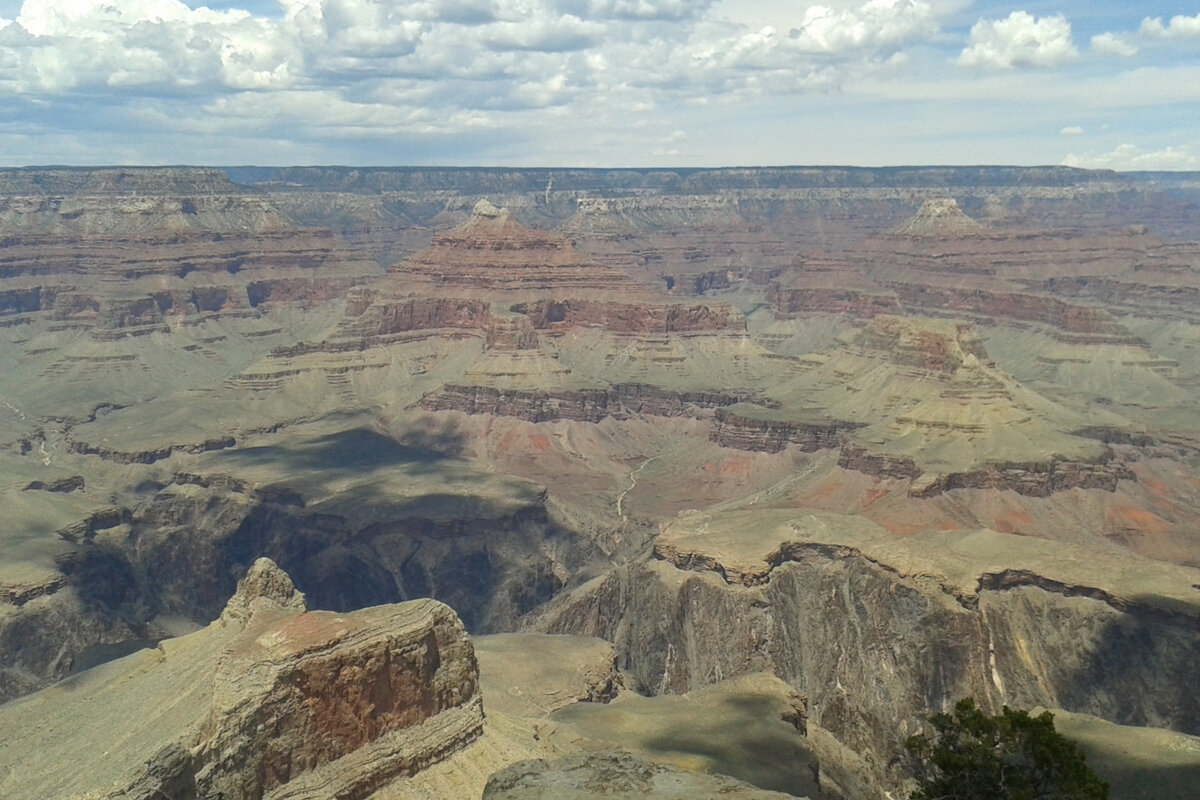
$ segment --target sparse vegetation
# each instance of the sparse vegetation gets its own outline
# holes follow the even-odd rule
[[[973,699],[965,698],[957,702],[952,713],[938,712],[928,718],[934,734],[911,736],[905,744],[912,759],[918,785],[909,800],[1108,800],[1109,785],[1087,766],[1085,757],[1076,744],[1055,730],[1052,713],[1045,711],[1036,716],[1005,706],[998,715],[988,715],[976,707]]]

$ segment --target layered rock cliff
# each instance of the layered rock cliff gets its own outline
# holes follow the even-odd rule
[[[655,561],[618,568],[550,604],[537,623],[539,629],[596,634],[614,642],[623,665],[649,692],[684,693],[734,675],[771,670],[809,698],[809,740],[820,761],[822,779],[852,796],[878,796],[905,778],[895,758],[923,712],[969,694],[989,707],[1046,705],[1080,711],[1125,724],[1162,726],[1194,734],[1200,729],[1200,712],[1183,677],[1200,652],[1195,630],[1197,570],[1130,561],[1113,550],[1085,553],[1062,545],[987,532],[897,538],[860,518],[751,511],[683,515],[668,526],[655,545]]]
[[[483,720],[474,652],[462,626],[451,610],[431,600],[372,608],[345,615],[304,611],[304,602],[285,574],[264,558],[253,565],[220,619],[201,631],[73,678],[67,685],[0,708],[4,723],[1,786],[6,797],[168,796],[178,798],[361,798],[395,778],[413,773],[460,750],[479,736]],[[146,714],[146,697],[154,698],[154,713]]]
[[[303,228],[280,213],[263,193],[235,185],[219,170],[194,168],[149,169],[125,168],[86,170],[7,170],[0,174],[0,229],[5,237],[0,263],[0,314],[51,313],[59,328],[82,327],[104,340],[164,329],[163,318],[252,309],[267,301],[302,301],[309,304],[330,300],[379,272],[373,263],[327,230]]]

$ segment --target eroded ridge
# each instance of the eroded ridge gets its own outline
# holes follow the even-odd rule
[[[362,798],[386,782],[413,773],[465,747],[481,734],[483,719],[476,660],[462,624],[449,608],[431,599],[374,607],[347,614],[305,611],[303,597],[272,562],[261,558],[250,570],[219,620],[202,630],[74,677],[65,684],[1,708],[0,793],[13,798],[81,796],[167,796],[175,798]],[[143,713],[147,696],[159,703],[152,715]]]

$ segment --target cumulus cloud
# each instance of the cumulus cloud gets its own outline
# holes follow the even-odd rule
[[[871,0],[858,8],[840,9],[819,5],[807,7],[799,24],[788,31],[788,37],[798,48],[820,52],[836,52],[874,46],[889,46],[913,39],[931,36],[938,31],[937,13],[930,3],[917,0]]]
[[[1200,13],[1193,17],[1179,15],[1171,18],[1168,23],[1164,24],[1161,18],[1146,18],[1142,21],[1139,31],[1142,35],[1155,38],[1200,38]]]
[[[689,0],[568,0],[562,4],[564,11],[583,17],[646,21],[653,20],[682,20],[696,18],[712,5],[713,0],[703,0],[696,2]]]
[[[1075,58],[1079,55],[1072,41],[1070,24],[1064,16],[1058,15],[1037,18],[1024,11],[1014,11],[1007,18],[999,20],[980,20],[971,28],[968,43],[957,59],[958,64],[966,67],[1006,69],[1016,67],[1052,67]]]
[[[888,57],[905,43],[933,36],[954,0],[826,0],[832,4],[779,10],[780,24],[751,28],[705,18],[713,0],[278,0],[277,16],[255,15],[245,9],[213,10],[170,0],[25,0],[15,21],[0,30],[0,91],[53,94],[86,87],[131,96],[139,91],[326,90],[366,78],[503,82],[508,87],[488,87],[489,103],[507,91],[521,105],[547,74],[562,76],[558,97],[641,83],[698,95],[724,91],[799,91],[827,84],[837,71],[836,59]],[[547,63],[539,54],[558,54],[557,63]],[[587,57],[569,64],[577,52]]]
[[[273,25],[244,11],[214,11],[206,8],[192,9],[177,0],[132,0],[118,4],[97,0],[26,0],[14,22],[0,32],[0,85],[17,92],[57,93],[78,88],[161,86],[184,88],[207,84],[235,88],[260,88],[288,84],[293,78],[289,50]]]
[[[1130,57],[1138,53],[1138,48],[1129,41],[1127,37],[1109,32],[1091,37],[1090,43],[1092,51],[1099,54],[1123,57]]]
[[[1067,126],[1060,129],[1060,134],[1066,136],[1076,136],[1084,134],[1084,129],[1080,126]]]
[[[533,22],[500,22],[490,28],[483,41],[488,45],[498,50],[524,50],[554,52],[563,52],[585,49],[598,43],[605,33],[605,26],[597,22],[585,21],[572,15],[556,18],[547,18]]]
[[[186,131],[194,137],[251,136],[302,141],[452,135],[555,123],[572,119],[623,131],[637,120],[662,129],[646,134],[647,147],[682,151],[680,142],[662,140],[681,123],[665,118],[664,112],[827,92],[865,74],[895,74],[910,67],[905,51],[915,42],[937,46],[941,24],[964,6],[965,0],[822,0],[791,5],[763,0],[273,0],[225,0],[212,10],[197,0],[24,0],[8,25],[0,19],[0,101],[12,106],[40,103],[58,110],[42,131],[65,125],[82,133],[106,124],[109,130]]]
[[[1112,169],[1122,171],[1193,170],[1200,169],[1200,143],[1192,143],[1168,147],[1147,152],[1130,143],[1124,143],[1107,152],[1078,154],[1072,153],[1067,155],[1062,163],[1067,166],[1097,169]]]

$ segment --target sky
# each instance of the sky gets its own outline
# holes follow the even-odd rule
[[[212,0],[0,0],[0,164],[265,164],[698,167],[772,165],[1055,164],[1124,170],[1200,170],[1200,2],[1167,0],[1104,3],[966,0],[609,0]]]

